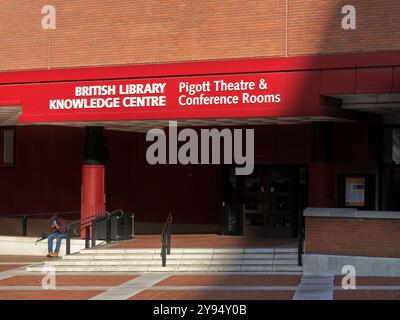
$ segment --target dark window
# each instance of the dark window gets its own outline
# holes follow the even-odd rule
[[[383,210],[394,211],[400,211],[400,166],[396,165],[390,166],[383,166],[383,177],[382,196],[382,200]]]
[[[392,132],[392,159],[395,164],[400,164],[400,128],[394,128]]]
[[[0,166],[11,166],[15,164],[15,129],[13,128],[0,128]]]

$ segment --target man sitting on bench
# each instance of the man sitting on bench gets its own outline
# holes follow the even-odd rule
[[[61,245],[62,239],[66,239],[67,235],[67,230],[65,221],[56,214],[51,217],[51,226],[52,232],[48,237],[48,252],[47,257],[59,257],[59,253]],[[56,240],[56,246],[54,252],[53,251],[53,240]]]

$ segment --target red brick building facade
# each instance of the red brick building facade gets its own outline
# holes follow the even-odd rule
[[[155,232],[171,210],[179,231],[295,237],[298,233],[300,213],[306,207],[354,207],[371,210],[399,210],[400,178],[395,141],[398,135],[400,94],[400,11],[396,1],[354,1],[356,27],[347,31],[342,28],[344,1],[278,0],[256,1],[78,1],[68,2],[55,0],[50,3],[56,10],[55,29],[43,29],[42,1],[29,0],[21,7],[11,0],[0,3],[4,18],[0,24],[0,126],[2,133],[0,172],[0,214],[12,214],[81,211],[86,194],[82,193],[82,164],[85,159],[84,149],[85,127],[95,126],[104,128],[108,157],[105,163],[105,208],[134,211],[139,233]],[[165,81],[172,88],[176,81],[193,81],[218,77],[224,79],[259,76],[269,78],[283,97],[282,107],[269,109],[262,106],[250,110],[244,105],[237,111],[226,108],[183,111],[167,100],[170,113],[128,113],[121,115],[106,113],[51,113],[43,103],[47,98],[72,96],[70,87],[78,85],[136,82]],[[166,125],[168,120],[177,120],[185,127],[234,127],[255,129],[255,171],[251,177],[234,177],[229,167],[218,165],[177,165],[151,166],[146,161],[145,130]],[[359,186],[364,190],[359,204],[352,204],[351,192],[345,189]],[[12,147],[7,137],[7,129],[13,129]]]

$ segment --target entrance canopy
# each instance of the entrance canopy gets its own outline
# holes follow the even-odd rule
[[[342,109],[371,114],[381,116],[384,124],[400,124],[400,93],[376,93],[374,94],[360,94],[342,95],[338,95],[332,96],[333,98],[340,99]]]
[[[177,63],[159,65],[108,67],[0,73],[0,98],[1,120],[13,122],[20,111],[18,123],[40,124],[101,125],[111,128],[127,128],[133,125],[142,128],[171,120],[181,120],[188,125],[232,124],[236,125],[280,123],[292,123],[312,121],[343,119],[359,121],[363,120],[359,110],[348,106],[355,104],[347,99],[366,99],[365,105],[377,99],[397,99],[400,92],[400,53],[382,53],[378,54],[358,54],[308,57]],[[13,106],[22,106],[22,110],[10,108]],[[342,104],[335,103],[339,98]]]

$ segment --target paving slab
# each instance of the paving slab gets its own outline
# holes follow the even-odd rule
[[[322,276],[308,275],[304,275],[296,292],[292,300],[333,300],[333,290],[334,276]]]
[[[117,287],[108,290],[90,299],[92,300],[125,300],[147,289],[157,283],[170,276],[171,274],[145,274],[140,276]]]

